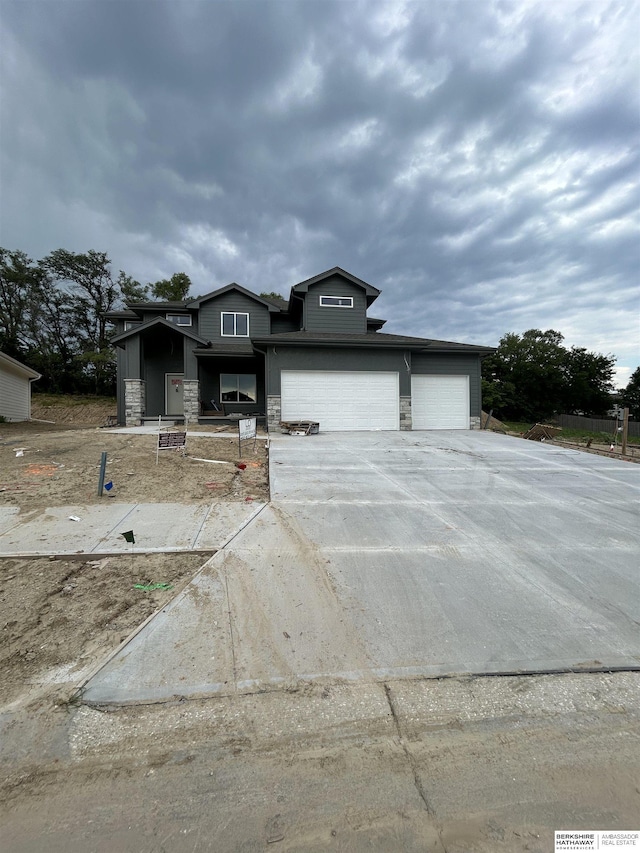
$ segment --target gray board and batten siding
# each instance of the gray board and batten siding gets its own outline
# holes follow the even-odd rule
[[[281,370],[366,371],[394,371],[399,373],[399,392],[401,397],[411,396],[411,375],[469,375],[470,417],[479,417],[481,409],[481,387],[480,358],[464,353],[411,353],[401,349],[384,350],[314,347],[297,348],[279,344],[269,347],[267,386],[271,395],[281,395],[280,374]]]
[[[146,416],[157,416],[165,413],[165,377],[167,373],[183,374],[185,361],[184,355],[184,336],[178,332],[172,333],[165,325],[146,331],[142,342],[143,352],[143,378],[146,383],[146,401],[145,412]]]
[[[367,330],[366,316],[367,304],[364,290],[336,275],[329,278],[325,281],[310,285],[304,300],[304,311],[303,326],[306,331],[323,332],[364,334]],[[353,299],[353,307],[320,306],[320,296],[349,297]]]
[[[241,341],[264,336],[270,334],[270,328],[269,311],[267,306],[237,291],[229,291],[203,303],[199,311],[199,326],[198,333],[200,337],[213,343]],[[249,314],[249,337],[243,336],[223,336],[221,332],[221,316],[222,312],[242,313]]]
[[[281,372],[285,370],[333,371],[394,372],[399,373],[400,396],[410,396],[410,377],[406,369],[403,350],[381,350],[311,347],[291,347],[279,345],[269,347],[267,363],[268,378],[267,383],[270,395],[281,395]]]

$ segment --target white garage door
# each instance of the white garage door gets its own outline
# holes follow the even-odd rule
[[[281,371],[281,420],[312,420],[320,422],[320,431],[361,430],[399,430],[399,382],[397,372],[370,372],[358,371],[348,372],[326,371]]]
[[[412,429],[469,429],[469,376],[413,375],[412,380]]]

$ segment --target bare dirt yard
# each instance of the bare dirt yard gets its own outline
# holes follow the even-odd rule
[[[203,553],[181,553],[108,557],[92,560],[0,559],[0,705],[6,706],[18,701],[28,704],[67,700],[73,687],[86,671],[103,659],[148,617],[168,603],[189,581],[208,558]]]
[[[157,434],[134,435],[90,426],[77,419],[51,424],[34,422],[19,424],[0,424],[0,505],[19,506],[22,511],[75,504],[87,504],[108,500],[123,502],[181,502],[193,504],[218,501],[268,500],[268,468],[266,452],[266,436],[259,436],[257,441],[243,441],[240,458],[237,436],[232,427],[194,427],[195,435],[188,435],[186,450],[160,450],[156,465]],[[102,451],[107,453],[106,480],[114,485],[100,497],[97,491]]]
[[[269,496],[266,436],[243,442],[240,458],[236,431],[230,426],[195,427],[196,435],[187,437],[186,450],[161,450],[156,464],[157,435],[114,433],[100,427],[115,407],[107,401],[76,405],[34,404],[32,416],[56,422],[0,423],[0,506],[20,507],[21,514],[56,506],[93,504],[107,501],[205,504],[233,501],[266,501]],[[101,559],[0,559],[0,706],[19,700],[29,703],[47,695],[62,696],[79,675],[109,653],[145,619],[172,599],[209,557],[201,553],[126,555]],[[106,481],[114,485],[100,497],[97,490],[102,450],[107,452]]]

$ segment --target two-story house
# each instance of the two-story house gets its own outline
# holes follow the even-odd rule
[[[479,427],[481,407],[480,359],[494,350],[489,347],[381,333],[385,321],[367,316],[367,311],[381,291],[337,267],[293,286],[288,301],[261,297],[233,282],[193,301],[129,304],[126,309],[109,314],[118,332],[112,340],[118,351],[118,421],[130,425],[161,416],[196,423],[219,409],[230,415],[265,415],[269,430],[277,429],[281,420],[318,420],[321,430],[470,429]]]

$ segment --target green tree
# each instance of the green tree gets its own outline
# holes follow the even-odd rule
[[[524,420],[546,419],[561,409],[564,385],[563,363],[566,351],[562,345],[563,335],[553,330],[542,331],[533,329],[522,334],[508,333],[500,341],[496,352],[483,361],[484,391],[487,395],[485,407],[493,401],[494,414],[505,419]]]
[[[148,299],[149,293],[149,287],[140,283],[122,271],[120,271],[117,281],[117,285],[120,291],[121,300],[126,304],[132,304],[144,302]]]
[[[620,396],[621,405],[629,408],[630,416],[637,420],[640,420],[640,366],[634,370],[626,387]]]
[[[7,354],[20,360],[24,358],[32,343],[29,332],[30,318],[34,310],[38,308],[44,272],[24,252],[7,250],[0,247],[0,348]]]
[[[26,359],[28,364],[43,375],[38,384],[38,389],[59,393],[79,393],[87,390],[87,381],[79,357],[81,353],[79,342],[74,333],[74,312],[67,293],[57,287],[49,277],[44,274],[40,287],[40,297],[37,309],[32,311],[28,318],[29,337],[31,342]]]
[[[282,295],[274,291],[269,292],[262,292],[258,295],[263,298],[279,301],[286,301]]]
[[[483,404],[486,409],[493,408],[496,415],[504,419],[532,421],[545,420],[561,412],[583,412],[587,414],[604,414],[610,406],[615,357],[589,352],[583,348],[572,347],[570,351],[564,347],[562,334],[554,330],[543,331],[532,329],[521,334],[507,333],[500,341],[496,352],[484,360],[482,370]]]
[[[160,280],[150,285],[150,289],[153,296],[156,300],[177,302],[186,300],[189,291],[191,287],[191,282],[189,277],[185,272],[174,273],[170,279]]]
[[[74,253],[61,248],[51,253],[41,261],[41,266],[49,275],[56,286],[68,294],[70,313],[70,331],[78,345],[77,358],[96,393],[109,393],[113,391],[115,376],[115,357],[109,339],[110,325],[105,314],[113,309],[120,298],[120,289],[111,276],[109,257],[104,253],[91,250],[86,253]],[[50,306],[55,307],[56,303],[53,299]]]
[[[584,348],[573,347],[565,355],[565,373],[566,387],[564,395],[564,411],[571,414],[578,413],[593,417],[604,417],[612,406],[613,380],[615,361],[614,356],[589,352]]]

